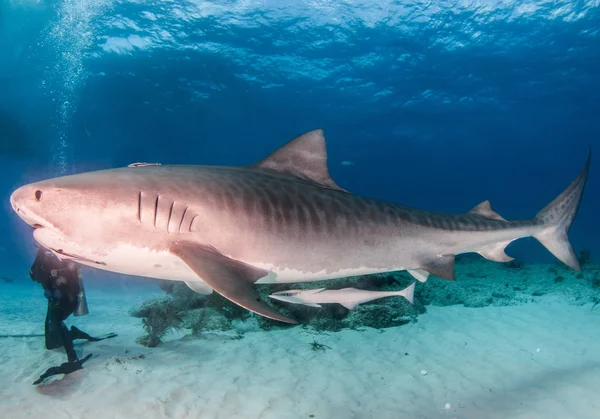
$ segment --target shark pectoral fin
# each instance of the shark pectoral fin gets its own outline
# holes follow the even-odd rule
[[[407,272],[417,280],[422,283],[426,282],[429,276],[429,272],[425,270],[421,269],[408,269]]]
[[[213,291],[213,289],[205,283],[203,282],[186,282],[184,281],[189,288],[195,292],[196,292],[203,295],[210,295]]]
[[[479,254],[489,260],[499,262],[509,262],[515,259],[505,254],[504,250],[513,240],[505,242],[496,243],[486,246],[478,251]]]
[[[259,294],[254,290],[253,285],[257,280],[267,275],[268,271],[263,270],[225,256],[213,248],[192,243],[180,242],[173,245],[170,250],[172,254],[176,255],[194,271],[209,286],[218,293],[235,303],[255,313],[271,319],[293,324],[298,322],[281,314],[261,300]]]
[[[425,261],[421,264],[421,268],[429,273],[439,277],[443,279],[450,280],[454,280],[455,278],[454,266],[455,256],[453,255],[441,255]]]
[[[343,306],[349,310],[354,310],[359,305],[355,303],[339,303]]]
[[[486,200],[476,206],[469,211],[470,214],[475,214],[485,218],[501,221],[507,221],[492,209],[490,201]]]
[[[313,303],[302,303],[303,305],[311,307],[319,308],[323,307],[319,304]]]

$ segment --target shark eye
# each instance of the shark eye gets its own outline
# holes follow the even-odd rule
[[[34,194],[36,201],[40,201],[42,197],[42,191],[40,190],[36,190]]]

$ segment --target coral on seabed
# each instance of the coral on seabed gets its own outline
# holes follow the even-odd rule
[[[174,304],[174,300],[169,298],[161,299],[151,300],[144,303],[138,308],[130,311],[130,315],[137,318],[142,318],[142,322],[147,335],[138,339],[138,343],[146,346],[153,347],[157,346],[168,331],[172,329],[180,329],[184,313]]]

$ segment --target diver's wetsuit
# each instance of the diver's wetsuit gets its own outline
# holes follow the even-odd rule
[[[44,289],[45,295],[48,300],[48,306],[45,323],[45,345],[47,349],[53,349],[63,346],[66,352],[68,361],[72,362],[77,360],[77,356],[74,350],[73,338],[64,322],[77,308],[77,295],[80,290],[78,274],[78,269],[74,263],[65,263],[48,251],[40,247],[30,271],[30,277],[35,281],[40,283]]]
[[[63,364],[59,367],[52,367],[33,384],[38,384],[49,376],[57,374],[67,374],[82,368],[82,364],[90,358],[91,354],[79,361],[73,345],[73,339],[85,339],[91,341],[97,341],[116,336],[112,333],[102,337],[93,337],[73,326],[70,331],[64,322],[78,308],[78,295],[82,290],[79,278],[78,266],[74,262],[60,260],[51,252],[40,246],[36,258],[30,270],[31,279],[41,284],[44,289],[44,293],[48,301],[48,306],[45,323],[45,345],[47,349],[53,349],[63,346],[67,355],[68,362]]]

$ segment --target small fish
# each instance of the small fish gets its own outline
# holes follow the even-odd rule
[[[362,290],[354,288],[346,288],[338,290],[326,290],[325,288],[301,290],[299,289],[282,291],[271,294],[270,298],[294,304],[300,304],[313,307],[319,307],[324,303],[338,303],[350,310],[354,309],[360,304],[385,297],[394,296],[401,296],[405,298],[413,305],[415,282],[401,291],[374,291]]]
[[[155,163],[141,162],[137,162],[135,163],[129,164],[128,167],[137,167],[154,166],[159,166],[162,164],[160,163]]]
[[[87,137],[91,138],[92,136],[87,127],[85,124],[82,124],[82,127],[84,131],[87,136]]]
[[[341,165],[346,166],[351,166],[355,165],[355,161],[349,161],[345,160],[341,162]]]

